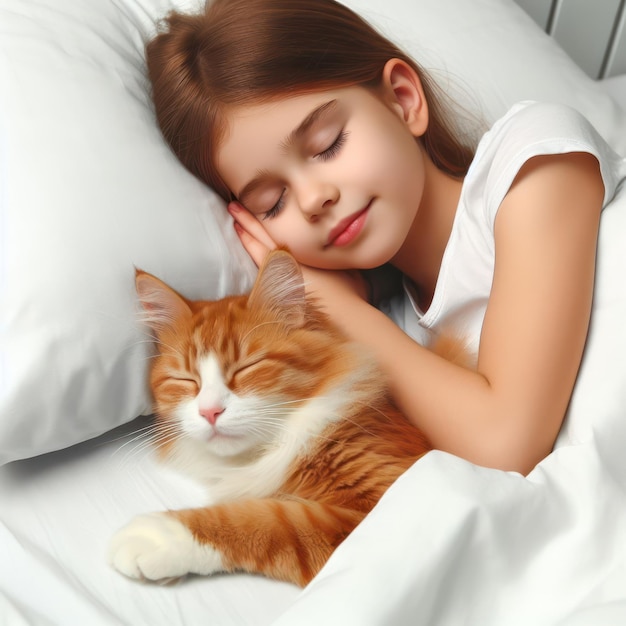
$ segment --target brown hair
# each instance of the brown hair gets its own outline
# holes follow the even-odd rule
[[[357,85],[374,88],[380,84],[385,63],[392,58],[400,58],[410,64],[420,76],[429,108],[429,124],[426,133],[420,138],[427,153],[438,168],[455,177],[464,176],[473,157],[473,149],[466,146],[455,131],[444,106],[441,92],[417,63],[347,7],[333,0],[215,0],[207,2],[204,12],[197,14],[171,13],[164,21],[164,29],[146,45],[147,65],[158,122],[165,138],[182,163],[194,174],[213,188],[227,201],[232,197],[215,166],[215,151],[227,129],[225,113],[228,107],[269,101],[278,97]]]

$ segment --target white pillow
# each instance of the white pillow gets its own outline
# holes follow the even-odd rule
[[[134,265],[155,273],[189,297],[213,298],[248,288],[255,270],[237,243],[224,207],[214,194],[186,172],[164,144],[153,118],[144,72],[143,46],[157,19],[174,6],[194,6],[183,0],[3,0],[0,6],[0,297],[0,463],[59,449],[101,433],[150,410],[146,376],[149,354],[146,332],[135,322]],[[348,1],[444,79],[447,89],[462,93],[469,107],[480,101],[488,122],[504,112],[514,101],[528,98],[565,101],[585,112],[617,149],[626,152],[626,125],[623,114],[513,3],[500,0],[387,0],[382,10],[377,0]]]
[[[143,42],[154,27],[154,19],[168,11],[171,1],[52,0],[3,0],[0,6],[0,121],[2,233],[1,314],[2,341],[0,413],[0,463],[61,448],[101,433],[152,409],[145,378],[148,361],[147,333],[136,323],[134,265],[155,273],[191,297],[215,297],[249,287],[254,268],[237,244],[227,212],[214,194],[182,168],[164,142],[154,121],[144,73]]]
[[[456,101],[473,111],[477,111],[489,124],[503,115],[513,103],[523,100],[539,100],[563,103],[572,106],[588,117],[600,132],[619,153],[626,154],[626,112],[574,63],[568,55],[512,0],[384,0],[344,0],[345,4],[358,11],[416,59]]]

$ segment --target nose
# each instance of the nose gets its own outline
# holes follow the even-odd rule
[[[224,412],[224,408],[220,406],[211,406],[209,407],[201,407],[199,410],[199,414],[208,421],[211,425],[215,425],[219,416]]]
[[[338,202],[340,194],[338,187],[332,183],[313,179],[302,180],[297,191],[297,199],[302,212],[309,221],[314,222],[321,218],[328,210]]]

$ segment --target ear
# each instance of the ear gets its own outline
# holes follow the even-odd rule
[[[306,307],[306,296],[302,274],[299,265],[292,255],[285,250],[278,249],[270,252],[259,270],[257,278],[248,299],[248,305],[250,309],[261,308],[271,311],[279,317],[281,321],[293,328],[299,328],[304,324]]]
[[[415,69],[405,61],[394,57],[386,63],[383,70],[382,81],[383,96],[393,110],[407,125],[412,134],[416,137],[422,136],[426,131],[428,124],[428,108],[421,80]]]
[[[166,328],[171,327],[182,319],[187,319],[191,317],[191,310],[184,298],[158,278],[137,268],[135,274],[136,291],[141,305],[145,313],[143,321],[157,333]]]

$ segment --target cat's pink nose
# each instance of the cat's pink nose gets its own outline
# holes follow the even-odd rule
[[[199,412],[201,416],[207,420],[211,425],[215,425],[218,418],[224,411],[223,407],[213,406],[212,407],[200,408]]]

